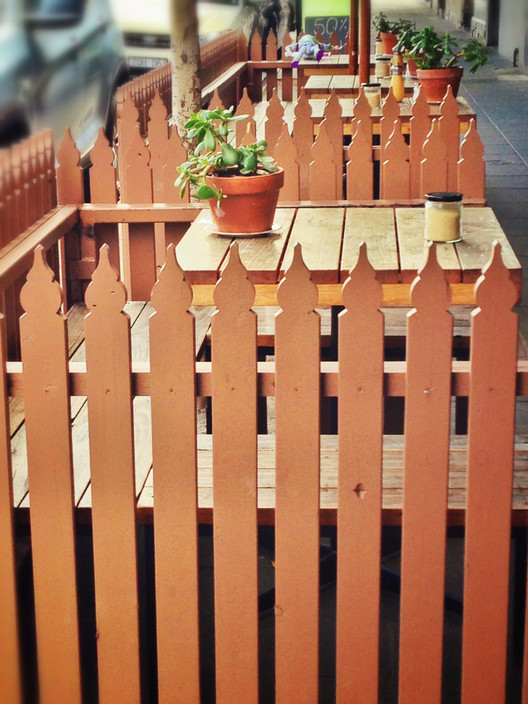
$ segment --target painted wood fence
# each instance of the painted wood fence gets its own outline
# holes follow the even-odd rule
[[[157,682],[159,702],[200,702],[204,676],[214,679],[217,703],[259,702],[259,647],[274,651],[275,676],[260,683],[278,704],[318,701],[320,678],[319,549],[321,520],[337,525],[337,591],[335,617],[336,702],[379,702],[381,527],[387,514],[403,521],[398,675],[393,672],[392,689],[399,688],[398,704],[441,703],[446,528],[451,510],[457,510],[465,526],[464,610],[462,619],[461,704],[505,704],[510,543],[517,360],[517,316],[511,311],[516,295],[497,246],[476,287],[477,308],[472,318],[469,384],[460,393],[470,395],[466,463],[460,466],[460,440],[449,435],[451,394],[461,383],[451,356],[453,334],[447,286],[431,245],[426,263],[414,283],[407,331],[404,452],[399,490],[387,490],[396,456],[383,432],[384,382],[384,317],[379,310],[381,291],[363,245],[343,289],[344,310],[339,317],[338,362],[320,364],[320,317],[314,309],[317,294],[299,247],[279,289],[280,310],[275,319],[275,362],[257,364],[256,316],[252,309],[254,291],[233,244],[228,264],[215,290],[216,311],[211,322],[212,362],[196,366],[190,290],[169,247],[167,262],[152,292],[153,313],[150,319],[150,365],[131,369],[129,316],[123,311],[128,293],[110,265],[106,246],[86,294],[86,362],[68,368],[65,317],[60,313],[61,291],[39,248],[22,293],[22,365],[1,374],[0,569],[0,700],[21,703],[13,537],[13,499],[7,406],[9,392],[24,395],[40,704],[80,704],[82,683],[97,677],[100,704],[139,702],[145,681]],[[88,418],[89,484],[81,503],[91,506],[95,592],[97,671],[95,676],[81,657],[77,611],[75,507],[79,490],[73,459],[79,451],[72,438],[70,393],[88,398]],[[215,671],[201,657],[197,530],[204,501],[213,505]],[[149,648],[148,633],[139,629],[138,602],[143,565],[136,541],[137,515],[153,515],[157,657],[142,667],[139,649]],[[263,516],[275,523],[275,643],[259,644],[257,524]],[[150,398],[153,477],[149,502],[134,464],[133,395]],[[320,396],[337,396],[339,425],[334,445],[323,444],[319,432]],[[271,437],[256,436],[257,399],[262,392],[275,397],[276,431]],[[213,396],[212,436],[196,434],[196,393]],[[214,477],[211,495],[199,485],[198,455],[209,457],[205,471]]]

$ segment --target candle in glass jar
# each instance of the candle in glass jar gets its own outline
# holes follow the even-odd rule
[[[384,56],[376,56],[375,61],[375,77],[386,77],[390,75],[390,61],[391,61],[390,57]]]
[[[462,194],[455,192],[434,192],[426,194],[425,213],[425,239],[437,242],[455,242],[460,241],[461,237],[462,213]]]
[[[362,85],[363,91],[369,103],[372,108],[379,108],[381,105],[381,83],[364,83]]]

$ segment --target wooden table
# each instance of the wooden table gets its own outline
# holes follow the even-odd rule
[[[350,207],[322,207],[313,205],[299,208],[278,207],[275,223],[281,230],[269,236],[238,239],[241,258],[248,271],[248,277],[256,287],[256,305],[277,305],[276,287],[292,260],[294,245],[298,242],[302,243],[303,257],[319,290],[318,305],[341,305],[341,286],[355,262],[360,241],[367,242],[369,258],[383,286],[383,306],[410,305],[410,285],[425,260],[424,207],[380,207],[372,208]],[[497,240],[502,244],[504,261],[517,288],[519,301],[521,294],[521,266],[491,208],[465,206],[463,221],[463,242],[437,245],[438,258],[451,288],[453,304],[474,305],[474,284],[489,257],[492,241]],[[176,248],[178,260],[193,288],[195,305],[213,305],[213,288],[225,263],[232,238],[213,234],[209,211],[203,211],[193,223]]]
[[[310,75],[305,85],[305,93],[310,98],[328,98],[332,90],[335,91],[339,98],[357,98],[360,86],[359,76],[355,75],[321,75]],[[404,78],[405,93],[409,96],[412,96],[417,85],[417,79],[406,76]],[[381,83],[381,89],[382,95],[387,95],[389,91],[391,83],[391,77],[376,78],[372,81]]]
[[[338,98],[342,109],[343,125],[343,134],[348,135],[353,134],[353,126],[351,122],[354,116],[353,110],[356,102],[355,98]],[[476,121],[476,114],[464,98],[458,97],[457,101],[459,108],[460,133],[468,132],[471,118]],[[317,125],[323,120],[326,100],[322,98],[310,98],[309,103],[312,111],[311,118],[314,124],[314,134],[318,132]],[[402,122],[402,134],[410,134],[410,121],[412,117],[412,100],[406,96],[400,104],[400,118]],[[379,125],[380,121],[383,116],[381,107],[372,109],[373,133],[378,135],[380,130]],[[429,104],[431,120],[440,116],[440,104]]]

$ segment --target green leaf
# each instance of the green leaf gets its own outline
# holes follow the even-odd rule
[[[199,199],[208,200],[212,199],[217,198],[217,192],[211,187],[206,185],[202,185],[197,189],[196,195]]]
[[[238,162],[238,155],[237,150],[230,145],[225,142],[222,146],[222,159],[226,166],[235,166]]]
[[[205,146],[204,142],[203,141],[199,143],[195,149],[194,152],[195,155],[198,156],[204,148]]]
[[[216,146],[216,140],[214,134],[209,130],[208,130],[205,135],[204,142],[205,148],[209,151],[214,151],[214,150]]]
[[[255,171],[257,167],[257,160],[256,155],[252,154],[248,156],[243,160],[243,164],[244,170],[251,173]]]

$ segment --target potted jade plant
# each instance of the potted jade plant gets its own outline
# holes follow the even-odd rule
[[[391,54],[398,40],[398,36],[407,30],[414,27],[414,21],[410,20],[400,19],[396,21],[391,21],[383,11],[379,11],[372,19],[372,26],[378,33],[381,40],[384,54]]]
[[[280,189],[284,182],[284,173],[272,157],[265,154],[266,142],[262,140],[236,148],[228,143],[229,124],[236,121],[248,119],[249,115],[235,116],[233,106],[228,109],[202,110],[191,115],[185,126],[188,138],[195,146],[187,161],[178,167],[179,175],[175,182],[182,195],[189,188],[193,196],[209,202],[216,232],[223,234],[248,234],[263,233],[271,230]]]
[[[442,102],[446,94],[448,85],[451,85],[453,94],[456,98],[463,73],[463,69],[458,63],[460,59],[465,59],[470,65],[470,72],[475,73],[479,67],[487,63],[487,49],[475,38],[470,39],[464,46],[459,47],[457,41],[453,39],[449,33],[438,34],[432,26],[426,26],[415,36],[409,56],[416,61],[418,67],[417,74],[418,80],[428,102],[433,103]]]
[[[393,52],[402,54],[404,62],[407,64],[410,75],[416,77],[417,66],[416,61],[412,58],[409,55],[413,48],[418,32],[415,27],[414,22],[412,25],[406,28],[397,35],[397,42],[393,49]]]

